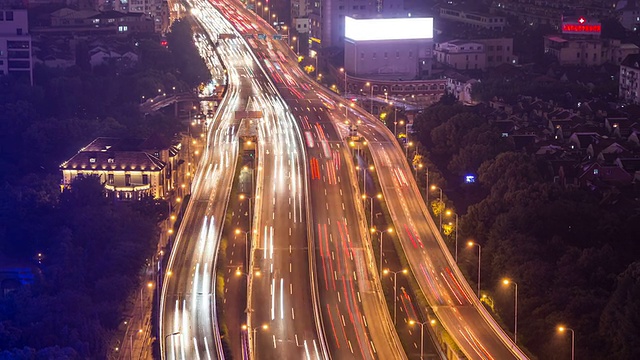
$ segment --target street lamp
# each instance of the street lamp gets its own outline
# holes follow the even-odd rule
[[[409,325],[419,325],[421,330],[421,335],[420,358],[423,359],[424,353],[424,327],[426,324],[435,325],[435,320],[431,320],[426,322],[418,322],[414,320],[409,320]]]
[[[313,50],[311,50],[310,53],[311,57],[315,59],[315,72],[317,78],[319,73],[318,68],[318,55],[317,51]]]
[[[367,81],[365,85],[370,87],[370,114],[373,114],[373,84]]]
[[[346,96],[347,92],[347,72],[345,68],[340,68],[340,72],[343,73],[344,81],[343,96]]]
[[[503,284],[509,286],[507,285],[513,284],[514,286],[514,344],[517,344],[517,319],[518,313],[517,309],[518,299],[518,287],[517,283],[509,279],[503,279]]]
[[[473,241],[468,241],[466,246],[470,247],[477,246],[478,248],[478,264],[477,285],[477,294],[480,299],[480,291],[481,271],[481,245]]]
[[[393,228],[389,227],[386,231],[382,230],[378,230],[374,227],[370,228],[371,233],[378,233],[379,235],[380,249],[380,270],[382,274],[383,249],[383,233],[388,232],[386,233],[391,233],[393,232]]]
[[[255,353],[255,348],[256,334],[258,329],[261,329],[266,330],[269,328],[268,324],[264,324],[260,326],[252,329],[251,328],[252,336],[252,349]],[[249,327],[245,324],[244,324],[241,326],[242,330],[249,331]]]
[[[562,326],[558,326],[558,328],[557,328],[560,333],[565,333],[563,332],[570,331],[571,333],[571,360],[574,360],[575,350],[575,333],[573,329]]]
[[[397,132],[397,125],[400,124],[401,126],[404,125],[404,120],[396,121],[394,116],[394,134],[396,138],[398,137]]]
[[[414,177],[416,180],[417,182],[418,178],[417,180],[418,173],[418,169],[421,169],[424,165],[421,163],[414,165]]]
[[[408,151],[409,147],[411,147],[415,144],[411,141],[410,141],[406,143],[405,150],[405,157],[408,158]]]
[[[442,200],[443,193],[441,188],[435,185],[431,185],[430,189],[433,191],[434,190],[438,189],[439,191],[439,204],[442,204],[443,201]],[[442,211],[440,211],[439,214],[439,224],[441,230],[442,228]]]
[[[392,271],[388,269],[384,269],[382,273],[386,275],[392,272],[393,276],[393,280],[394,300],[394,325],[396,325],[397,321],[397,275],[398,273],[407,274],[408,270],[407,269],[403,269],[399,271]]]
[[[240,276],[244,275],[247,279],[247,283],[249,280],[250,275],[254,275],[258,277],[262,276],[261,275],[261,271],[257,270],[257,271],[251,273],[247,271],[248,272],[244,272],[239,269],[241,268],[237,268],[235,272],[235,275],[239,277]]]
[[[299,53],[299,42],[297,37],[295,36],[293,36],[292,39],[296,44],[296,55],[300,54]]]
[[[176,335],[180,335],[181,333],[180,331],[176,331],[176,332],[171,333],[165,336],[164,339],[164,344],[165,348],[167,347],[166,344],[168,338]]]
[[[428,207],[429,205],[429,170],[427,165],[426,170],[426,182],[425,187],[426,199],[426,203]]]
[[[455,215],[455,261],[457,264],[458,260],[458,214],[450,210],[446,210],[446,212],[445,212],[447,216]]]
[[[242,233],[244,233],[245,237],[245,242],[246,264],[247,270],[248,272],[250,261],[250,252],[249,235],[250,231],[244,231],[240,229],[236,229],[234,234],[238,235]]]
[[[251,228],[252,214],[252,205],[251,200],[254,198],[250,196],[248,196],[245,194],[241,194],[240,193],[239,198],[241,201],[246,199],[248,200],[249,216],[249,220],[250,226]]]
[[[370,201],[370,226],[373,226],[373,203],[374,197],[367,196],[366,194],[363,194],[362,197],[363,200],[369,199]],[[379,193],[375,196],[375,198],[380,199],[382,199],[382,195],[383,194]]]

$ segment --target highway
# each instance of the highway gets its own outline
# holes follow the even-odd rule
[[[240,84],[237,89],[242,106],[234,109],[261,113],[254,121],[257,135],[256,153],[257,165],[255,194],[244,194],[253,207],[251,223],[252,236],[248,315],[245,332],[247,340],[243,352],[253,358],[312,359],[323,358],[324,348],[318,339],[314,308],[314,299],[311,290],[310,253],[307,243],[307,186],[306,161],[301,134],[285,104],[247,47],[244,40],[236,36],[236,30],[230,28],[230,22],[240,27],[252,23],[230,8],[225,8],[222,3],[217,4],[225,14],[218,13],[209,2],[198,2],[193,13],[212,38],[218,38],[218,51],[230,77],[229,89],[236,88],[236,83],[232,79],[237,78]],[[241,329],[229,329],[230,333]],[[261,276],[254,276],[258,271]]]
[[[215,278],[216,258],[235,166],[237,160],[238,144],[234,119],[234,109],[244,109],[244,103],[241,94],[240,77],[236,74],[229,74],[230,85],[226,95],[207,133],[207,145],[200,160],[199,169],[195,174],[191,189],[191,198],[183,216],[183,221],[176,234],[163,285],[160,303],[160,333],[162,357],[166,359],[196,359],[200,358],[215,359],[222,358],[220,338],[215,313]],[[214,51],[204,37],[200,37],[196,43],[209,65],[217,64]]]
[[[285,99],[304,137],[308,160],[310,185],[309,189],[312,218],[311,228],[315,254],[315,271],[322,312],[321,319],[331,358],[339,359],[351,358],[364,359],[406,359],[385,305],[369,240],[355,168],[350,153],[333,125],[332,117],[344,120],[345,112],[327,110],[324,102],[312,89],[312,82],[302,72],[285,42],[272,39],[273,29],[265,27],[262,22],[254,22],[267,37],[262,40],[257,39],[255,29],[247,29],[240,12],[226,10],[239,4],[231,2],[221,10],[230,18],[239,20],[237,26],[245,35],[252,34],[248,42],[273,80],[274,84]]]
[[[453,338],[468,359],[526,359],[525,355],[511,340],[488,313],[481,304],[459,270],[441,237],[437,236],[438,230],[431,217],[427,215],[427,209],[415,182],[403,150],[394,139],[394,135],[379,121],[358,108],[358,118],[362,123],[358,133],[366,139],[376,167],[387,205],[389,209],[398,235],[412,271],[437,318]],[[343,125],[343,135],[347,133],[347,128]]]

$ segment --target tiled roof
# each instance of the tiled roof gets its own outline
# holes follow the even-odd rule
[[[148,153],[137,151],[81,151],[60,166],[61,170],[87,170],[120,171],[160,171],[167,165],[156,157]]]

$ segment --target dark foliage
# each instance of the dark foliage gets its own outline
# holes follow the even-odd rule
[[[158,233],[157,223],[166,217],[167,203],[148,199],[133,203],[115,203],[104,197],[102,184],[94,177],[80,178],[61,194],[59,164],[97,136],[146,137],[157,131],[169,139],[182,128],[179,121],[171,116],[160,113],[144,117],[138,110],[139,99],[152,97],[165,90],[188,91],[208,78],[208,72],[192,43],[192,35],[188,26],[176,24],[177,33],[170,35],[171,51],[154,42],[141,40],[138,45],[141,60],[138,68],[125,70],[107,67],[88,72],[88,68],[77,67],[65,70],[38,68],[36,72],[37,85],[32,88],[0,78],[0,192],[0,255],[37,266],[41,272],[35,283],[0,298],[0,359],[105,359],[108,342],[121,321],[122,312],[128,295],[137,286],[139,272],[152,252]],[[33,259],[37,253],[44,254],[40,264]]]
[[[534,158],[524,153],[512,152],[509,142],[496,136],[498,132],[490,127],[485,119],[473,113],[471,109],[441,103],[429,108],[416,121],[414,128],[419,129],[420,140],[431,150],[427,155],[443,172],[449,184],[455,184],[456,175],[462,171],[476,171],[480,184],[469,197],[480,195],[480,200],[473,202],[461,219],[460,237],[473,239],[482,245],[483,288],[489,291],[501,319],[512,331],[513,317],[513,290],[501,285],[500,280],[506,276],[519,283],[519,342],[542,359],[561,359],[569,357],[568,338],[556,332],[557,325],[562,323],[574,329],[577,337],[577,358],[630,359],[639,357],[637,347],[640,325],[638,295],[640,291],[640,274],[637,257],[640,252],[635,229],[639,215],[619,191],[601,194],[581,189],[563,189],[552,183],[545,182],[540,171],[542,167]],[[461,250],[460,267],[474,278],[477,264],[474,252]],[[455,186],[449,188],[447,195],[455,196]],[[469,201],[463,197],[457,204]]]

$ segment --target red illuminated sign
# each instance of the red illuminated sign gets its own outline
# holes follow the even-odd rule
[[[580,24],[568,24],[564,23],[562,28],[562,32],[565,33],[600,33],[601,31],[601,25],[599,24],[588,25]]]

